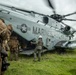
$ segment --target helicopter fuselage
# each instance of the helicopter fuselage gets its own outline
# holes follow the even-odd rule
[[[70,33],[68,35],[66,34],[65,33],[65,26],[61,24],[53,19],[49,17],[48,16],[48,20],[49,20],[47,24],[46,25],[43,21],[43,14],[42,16],[38,14],[32,13],[34,12],[29,13],[21,11],[14,9],[9,8],[7,7],[1,6],[0,9],[0,18],[3,18],[4,19],[6,24],[12,24],[14,32],[15,32],[22,37],[28,41],[30,41],[34,39],[35,39],[37,40],[39,35],[42,35],[43,41],[44,45],[43,43],[44,47],[45,47],[49,50],[50,50],[54,49],[56,44],[61,41],[65,41],[63,40],[67,41],[69,40],[69,36],[68,36]]]

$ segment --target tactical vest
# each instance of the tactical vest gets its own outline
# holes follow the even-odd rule
[[[19,45],[19,41],[16,39],[10,39],[9,43],[10,51],[12,51],[12,49],[17,49]]]
[[[42,41],[38,41],[37,44],[36,49],[37,49],[41,50],[43,45],[43,42]]]

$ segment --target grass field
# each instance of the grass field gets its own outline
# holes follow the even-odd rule
[[[38,62],[35,62],[33,60],[33,56],[20,56],[19,61],[10,61],[11,64],[6,72],[6,74],[4,75],[76,75],[76,51],[70,51],[72,52],[68,52],[64,54],[50,53],[51,52],[43,54],[41,60],[41,62],[36,61]]]

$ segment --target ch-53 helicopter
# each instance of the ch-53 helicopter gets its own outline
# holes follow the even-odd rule
[[[74,35],[76,31],[75,29],[66,24],[61,21],[65,20],[63,21],[67,20],[68,21],[76,21],[76,20],[72,19],[68,19],[65,17],[70,16],[72,16],[70,15],[76,14],[76,12],[65,15],[62,15],[56,14],[55,8],[54,7],[50,0],[46,0],[47,3],[49,7],[53,10],[54,14],[50,16],[48,15],[43,14],[33,11],[26,10],[11,6],[3,4],[0,4],[0,18],[4,19],[7,25],[8,24],[12,24],[14,32],[19,36],[21,37],[19,39],[21,43],[23,41],[25,45],[26,43],[27,47],[28,50],[24,50],[24,48],[21,53],[24,54],[30,55],[31,54],[34,52],[33,47],[32,49],[33,45],[30,50],[31,43],[29,42],[37,40],[39,35],[41,35],[43,37],[43,41],[44,45],[43,43],[44,48],[46,48],[48,50],[52,50],[56,48],[56,47],[65,48],[76,48],[76,43],[75,39],[73,42],[72,37],[74,37]]]

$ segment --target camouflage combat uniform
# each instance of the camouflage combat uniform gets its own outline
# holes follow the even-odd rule
[[[1,71],[2,63],[1,53],[1,49],[0,52],[0,75],[1,75]]]
[[[19,42],[16,36],[12,36],[10,39],[9,43],[10,51],[10,60],[14,60],[12,59],[17,60],[18,60],[19,48]]]
[[[1,71],[0,69],[1,73],[0,71],[1,75],[3,75],[5,71],[9,65],[9,63],[7,63],[7,55],[8,57],[6,50],[6,46],[7,48],[9,38],[10,38],[12,27],[11,25],[6,26],[4,20],[2,19],[0,19],[0,40],[3,42],[0,42],[1,46],[0,44],[1,48],[0,49],[1,49],[0,56],[0,62],[1,60],[0,65],[0,67]]]
[[[7,70],[7,69],[10,64],[8,63],[7,62],[6,58],[8,55],[6,51],[6,50],[3,49],[2,44],[0,41],[0,75],[4,75],[5,70]]]
[[[38,58],[38,61],[40,61],[41,57],[41,53],[43,45],[43,43],[42,38],[39,38],[37,44],[36,42],[36,47],[34,51],[34,61],[36,61],[37,56]],[[37,55],[38,53],[38,56]]]
[[[1,75],[1,73],[2,61],[1,56],[0,58],[0,75]]]

